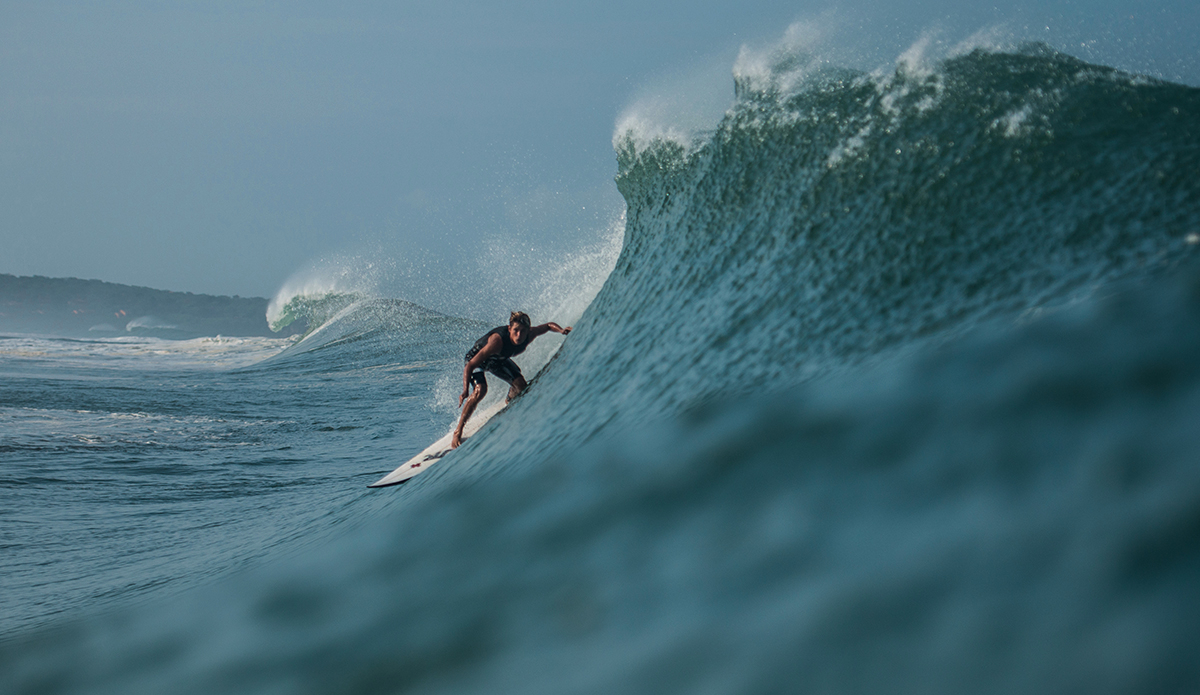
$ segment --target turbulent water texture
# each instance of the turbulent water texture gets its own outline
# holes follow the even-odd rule
[[[373,472],[390,466],[392,451],[440,434],[442,416],[412,402],[426,395],[444,370],[454,368],[445,356],[476,332],[461,321],[430,321],[420,327],[421,340],[408,340],[403,364],[391,364],[392,340],[415,331],[408,312],[385,317],[378,308],[371,316],[391,328],[343,331],[340,343],[261,339],[159,340],[155,339],[81,340],[14,338],[0,340],[0,460],[0,484],[6,500],[0,523],[5,572],[0,578],[0,630],[5,637],[58,615],[117,605],[159,592],[170,593],[328,536],[346,516],[344,511]]]
[[[1200,91],[1152,82],[1041,51],[1031,54],[972,53],[925,72],[903,67],[891,76],[817,73],[783,93],[774,81],[740,82],[742,98],[713,135],[689,149],[673,141],[657,141],[639,150],[632,135],[620,140],[618,185],[629,205],[625,250],[581,327],[589,338],[571,341],[560,356],[562,377],[576,384],[539,397],[536,419],[565,420],[586,432],[596,424],[676,411],[706,399],[762,389],[780,390],[811,377],[843,372],[857,364],[914,349],[929,339],[959,334],[989,319],[1014,318],[1067,304],[1109,282],[1169,264],[1184,254],[1200,225],[1200,156]],[[1006,119],[1023,112],[1030,126],[1011,132]],[[582,390],[593,406],[582,411],[567,406]]]
[[[738,78],[738,99],[716,130],[683,142],[618,133],[618,186],[628,205],[622,256],[566,342],[549,342],[530,390],[437,467],[396,489],[363,488],[449,427],[464,349],[489,325],[454,319],[400,301],[355,299],[327,313],[304,340],[254,365],[204,370],[175,362],[156,368],[25,354],[7,363],[2,417],[29,428],[3,484],[26,500],[19,521],[37,526],[36,503],[69,489],[139,490],[164,497],[153,520],[145,503],[63,502],[65,520],[92,509],[134,520],[129,529],[100,519],[112,545],[88,555],[69,536],[56,574],[85,586],[52,629],[11,630],[0,650],[0,681],[9,692],[1007,692],[1172,693],[1196,690],[1200,567],[1200,433],[1200,258],[1200,90],[1139,78],[1033,47],[1013,53],[976,51],[929,66],[904,63],[888,74],[809,69],[796,59]],[[101,601],[99,589],[150,572],[123,548],[144,547],[173,587],[257,558],[256,568],[165,601],[165,590],[120,589],[154,606]],[[5,544],[26,558],[12,584],[24,604],[48,604],[52,588],[30,532],[6,518]],[[41,408],[115,434],[110,456],[35,421]],[[105,417],[135,411],[144,421],[107,430]],[[147,419],[164,422],[163,450],[152,448]],[[65,359],[79,371],[51,379],[46,375]],[[44,622],[46,610],[27,610],[19,625]],[[93,478],[103,462],[118,480]]]

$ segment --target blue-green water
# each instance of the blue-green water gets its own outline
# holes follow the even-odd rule
[[[1011,692],[1194,692],[1200,612],[1200,365],[1200,90],[1117,73],[1035,47],[1015,53],[973,52],[924,69],[872,75],[823,70],[798,76],[792,62],[738,83],[738,101],[715,130],[688,142],[617,133],[618,187],[628,203],[623,249],[593,301],[587,281],[576,285],[579,310],[535,311],[534,319],[575,323],[570,338],[545,337],[524,367],[539,374],[529,391],[459,450],[407,485],[374,491],[364,487],[449,429],[464,350],[492,324],[452,318],[399,301],[346,296],[297,299],[283,314],[321,305],[323,325],[304,340],[69,341],[17,336],[0,341],[2,536],[0,682],[6,692]]]

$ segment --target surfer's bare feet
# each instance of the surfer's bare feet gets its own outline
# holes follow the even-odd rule
[[[450,446],[451,449],[457,449],[461,444],[461,433],[456,431],[453,435]]]

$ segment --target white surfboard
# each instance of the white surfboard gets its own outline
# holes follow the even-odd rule
[[[450,445],[453,433],[453,429],[448,433],[392,472],[368,486],[374,488],[395,485],[406,481],[425,470],[452,451]],[[503,399],[487,408],[476,412],[471,418],[464,429],[464,440],[470,437],[507,405]]]

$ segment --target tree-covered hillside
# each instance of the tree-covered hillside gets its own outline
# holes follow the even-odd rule
[[[226,297],[158,290],[99,281],[67,278],[28,277],[0,274],[0,331],[70,336],[148,335],[166,338],[186,338],[215,335],[236,336],[286,336],[302,332],[305,328],[302,321],[277,334],[270,331],[265,316],[268,300],[263,298]]]

